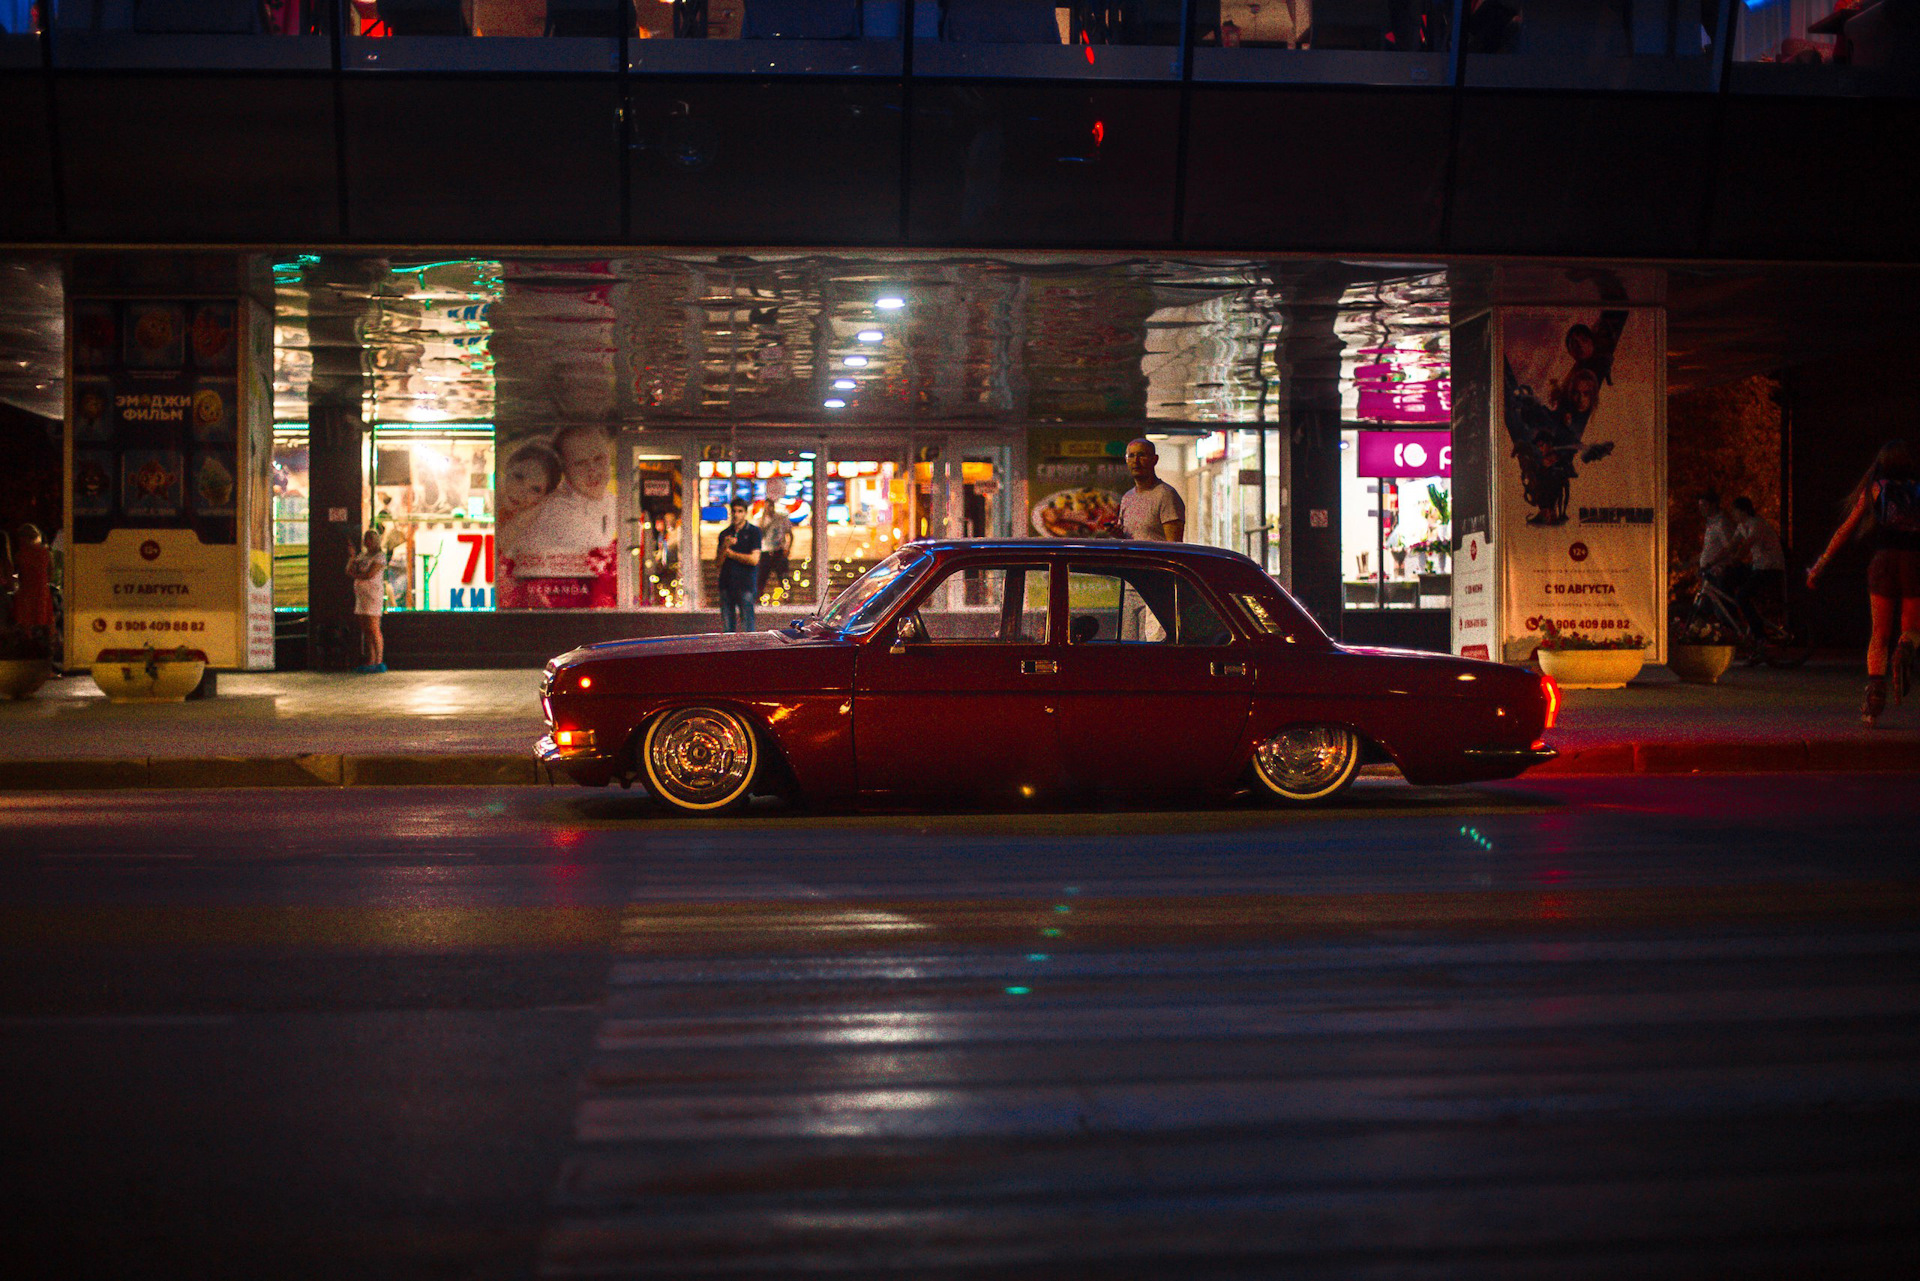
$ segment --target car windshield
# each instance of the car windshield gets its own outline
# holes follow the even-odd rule
[[[907,590],[931,558],[923,552],[902,549],[875,565],[849,586],[817,616],[817,621],[832,629],[855,635],[863,634],[873,628],[892,603]]]

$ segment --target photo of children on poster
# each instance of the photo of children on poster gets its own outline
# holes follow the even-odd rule
[[[612,438],[606,427],[575,425],[551,430],[502,435],[496,482],[496,599],[498,608],[614,608],[617,604],[617,531],[612,463]]]
[[[1500,317],[1498,425],[1494,428],[1497,524],[1501,549],[1503,657],[1521,662],[1531,654],[1545,623],[1601,639],[1642,634],[1657,651],[1662,631],[1661,527],[1655,513],[1664,510],[1664,428],[1660,374],[1661,318],[1656,310],[1502,309]]]

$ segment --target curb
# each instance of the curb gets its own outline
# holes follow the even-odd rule
[[[1920,772],[1920,740],[1904,738],[1877,742],[1860,740],[1805,740],[1624,743],[1565,749],[1559,757],[1527,772],[1529,776],[1663,775],[1764,773]]]
[[[82,758],[0,761],[0,791],[399,786],[524,786],[553,781],[528,753],[443,753],[412,755],[313,754],[278,757],[211,756],[197,757]],[[1920,738],[1882,741],[1810,740],[1615,743],[1563,750],[1560,756],[1527,772],[1527,777],[1788,773],[1920,772]],[[1399,771],[1389,765],[1364,767],[1366,776],[1395,777]]]
[[[0,761],[0,790],[71,790],[382,786],[486,786],[531,785],[548,781],[530,754],[472,754],[386,755],[315,754],[281,757],[214,756],[210,757],[87,758]]]

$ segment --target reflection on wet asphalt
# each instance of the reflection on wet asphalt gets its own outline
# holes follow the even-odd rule
[[[1336,810],[858,816],[759,810],[728,822],[678,820],[635,796],[554,789],[4,796],[0,905],[11,975],[0,1023],[6,1128],[33,1160],[15,1253],[143,1263],[159,1274],[662,1276],[816,1271],[843,1276],[1499,1276],[1900,1274],[1920,1238],[1920,966],[1919,795],[1905,776],[1545,780],[1447,792],[1367,780]]]

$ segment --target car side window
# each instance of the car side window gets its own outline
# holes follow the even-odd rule
[[[1231,643],[1234,638],[1231,628],[1194,585],[1173,571],[1151,567],[1076,568],[1068,574],[1069,641],[1074,644],[1167,644],[1187,646],[1217,646]]]
[[[1050,572],[1044,563],[1001,566],[960,566],[936,581],[917,609],[916,635],[907,638],[934,644],[1045,644],[1048,640]]]

